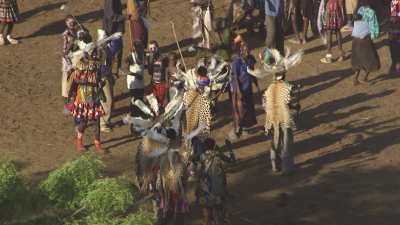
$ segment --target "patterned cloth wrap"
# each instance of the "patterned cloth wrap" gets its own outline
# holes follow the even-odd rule
[[[18,6],[16,0],[0,0],[0,22],[5,23],[16,23],[20,19]]]
[[[98,71],[97,65],[83,70],[78,69],[74,71],[71,75],[72,83],[72,87],[69,95],[69,99],[67,107],[71,112],[76,121],[92,121],[97,119],[103,115],[104,111],[101,105],[100,101],[103,97],[98,85],[97,77]]]
[[[400,17],[400,0],[392,0],[391,5],[391,16],[396,17]]]
[[[357,13],[362,16],[362,21],[364,21],[368,23],[368,27],[371,37],[371,39],[377,39],[379,35],[379,25],[378,20],[376,14],[374,10],[368,7],[362,6],[362,8],[361,6],[357,12]]]
[[[339,30],[344,26],[345,22],[345,14],[344,9],[343,0],[328,0],[325,7],[325,13],[323,16],[323,26],[325,30]]]

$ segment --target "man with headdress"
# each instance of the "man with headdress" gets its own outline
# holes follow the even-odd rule
[[[185,134],[187,135],[196,130],[198,131],[195,136],[201,137],[203,140],[209,136],[211,131],[211,118],[212,118],[210,106],[211,106],[211,102],[208,95],[206,87],[208,87],[210,83],[210,79],[207,75],[207,69],[203,66],[199,66],[196,71],[197,75],[196,80],[196,88],[193,88],[186,91],[183,100],[184,107],[186,108],[186,121]]]
[[[299,92],[295,90],[297,87],[287,82],[285,78],[287,69],[298,64],[301,60],[304,51],[300,51],[290,56],[284,57],[275,49],[271,50],[267,48],[264,51],[262,56],[262,63],[268,72],[273,74],[273,80],[265,92],[263,98],[263,105],[266,113],[265,128],[266,135],[268,135],[272,130],[273,136],[270,153],[272,165],[272,170],[275,172],[282,171],[282,175],[287,175],[293,172],[294,168],[294,158],[292,150],[293,146],[293,130],[295,127],[295,123],[293,117],[293,112],[299,112],[300,108],[297,95],[294,94]]]
[[[72,59],[72,71],[70,76],[71,84],[68,97],[67,108],[71,113],[74,119],[77,134],[76,139],[76,147],[78,152],[83,152],[85,149],[83,141],[83,135],[88,125],[93,124],[94,126],[94,139],[96,150],[101,153],[103,153],[100,138],[100,118],[104,112],[100,102],[104,99],[101,89],[103,85],[100,81],[100,65],[103,59],[104,54],[99,47],[89,52],[85,52],[81,54],[76,54]]]
[[[239,54],[237,58],[233,60],[232,65],[232,76],[230,86],[230,96],[232,103],[233,119],[234,131],[229,135],[231,139],[237,139],[239,136],[248,134],[248,129],[253,126],[257,123],[253,99],[252,83],[257,83],[257,81],[247,72],[248,68],[253,69],[256,62],[255,58],[251,55],[246,43],[242,41],[239,48]]]

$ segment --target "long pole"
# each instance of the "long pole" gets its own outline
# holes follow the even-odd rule
[[[180,45],[177,38],[177,35],[176,35],[174,23],[171,20],[170,22],[172,26],[172,28],[173,34],[178,48],[179,54],[180,52],[181,59],[185,69],[185,71],[188,71],[184,60],[183,55],[181,50]]]

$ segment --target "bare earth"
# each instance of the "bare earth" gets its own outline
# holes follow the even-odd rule
[[[267,157],[270,141],[262,133],[264,119],[258,95],[257,105],[258,126],[251,135],[234,143],[235,151],[241,162],[228,169],[229,188],[234,197],[229,203],[229,219],[233,225],[399,225],[400,213],[400,181],[399,177],[400,155],[397,151],[400,146],[400,124],[399,115],[400,95],[396,88],[400,86],[400,79],[387,75],[390,63],[389,52],[384,35],[376,44],[381,58],[382,70],[371,75],[372,84],[353,87],[351,80],[352,73],[350,60],[329,65],[323,65],[318,61],[324,54],[324,48],[318,38],[305,45],[306,55],[303,63],[288,73],[288,78],[302,85],[301,102],[303,108],[299,130],[295,133],[297,173],[289,178],[272,175]],[[63,1],[49,0],[21,1],[20,7],[24,20],[16,26],[15,35],[23,41],[21,45],[0,47],[0,147],[1,157],[5,157],[16,161],[22,175],[33,183],[46,176],[49,171],[78,156],[75,150],[72,118],[62,114],[63,103],[60,94],[62,32],[64,28],[63,22],[66,12],[59,9]],[[187,0],[154,0],[151,4],[151,38],[159,41],[164,51],[176,49],[169,22],[174,21],[179,39],[190,37],[191,27],[190,8]],[[127,127],[116,127],[112,133],[103,135],[104,145],[111,153],[105,157],[108,175],[115,176],[126,174],[133,177],[133,159],[138,141],[128,136]],[[99,0],[89,1],[72,0],[69,9],[93,34],[100,27],[103,1]],[[230,105],[226,95],[220,102],[213,132],[219,144],[223,145],[227,133],[232,129]],[[113,122],[118,123],[127,109],[125,80],[122,76],[117,82],[116,89],[117,100]],[[217,13],[223,13],[227,0],[217,0]],[[351,37],[346,37],[345,49],[349,54],[351,50]],[[94,140],[89,129],[85,139],[88,145]],[[190,224],[200,224],[196,211]],[[262,86],[266,88],[268,81],[263,79]],[[260,47],[259,43],[251,42],[253,46]],[[286,44],[294,50],[299,47]]]

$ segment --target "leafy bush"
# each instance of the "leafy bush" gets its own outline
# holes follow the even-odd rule
[[[125,220],[124,219],[120,225],[154,225],[156,221],[155,220],[154,216],[150,213],[143,211],[138,211],[137,213],[129,215]]]
[[[133,190],[129,184],[121,179],[111,178],[106,178],[95,181],[91,186],[89,191],[85,197],[82,202],[82,206],[87,210],[89,215],[91,218],[106,219],[119,213],[123,213],[127,211],[129,207],[133,204],[134,198],[134,194]]]
[[[53,202],[59,207],[70,209],[78,209],[82,200],[86,195],[89,190],[90,186],[100,175],[100,170],[103,165],[100,159],[93,155],[84,155],[76,160],[64,164],[61,168],[51,172],[46,180],[40,184],[40,188],[47,196]]]
[[[9,161],[0,161],[0,204],[4,202],[13,198],[15,191],[17,184],[18,186],[18,181],[17,172],[14,164]]]

